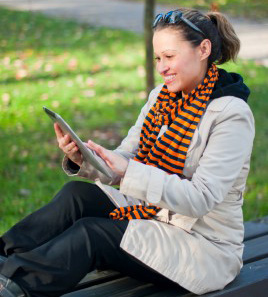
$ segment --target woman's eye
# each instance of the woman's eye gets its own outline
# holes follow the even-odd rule
[[[158,57],[153,58],[157,61],[160,61],[160,58]]]
[[[170,59],[174,56],[171,55],[166,56],[167,59]]]

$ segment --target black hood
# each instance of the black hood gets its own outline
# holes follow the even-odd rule
[[[219,78],[215,85],[212,93],[210,98],[213,99],[218,98],[224,96],[234,96],[240,98],[246,102],[250,93],[250,91],[248,87],[244,84],[242,76],[236,73],[228,72],[223,69],[218,69],[219,73]]]

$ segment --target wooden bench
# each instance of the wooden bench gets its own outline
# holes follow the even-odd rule
[[[259,220],[245,223],[245,236],[244,241],[245,247],[243,257],[244,265],[239,276],[222,290],[206,294],[201,296],[212,297],[268,297],[268,216]],[[178,286],[170,287],[162,287],[149,283],[145,283],[123,275],[114,271],[95,271],[88,274],[73,291],[61,297],[102,297],[106,296],[113,297],[175,297],[179,296],[188,297],[192,297],[196,295]]]

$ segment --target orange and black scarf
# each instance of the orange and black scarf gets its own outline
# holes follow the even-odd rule
[[[169,92],[165,84],[159,94],[156,102],[149,111],[144,121],[141,132],[138,152],[134,159],[136,161],[159,168],[170,174],[176,174],[180,177],[183,177],[183,170],[186,158],[187,151],[196,128],[206,108],[215,84],[218,79],[218,70],[216,65],[212,64],[207,73],[202,83],[199,85],[187,95],[183,95],[180,93],[173,93]],[[117,208],[109,214],[112,219],[126,220],[137,219],[151,219],[161,208],[150,204],[147,206],[137,205]],[[168,129],[164,134],[157,138],[161,128],[163,125],[167,125]]]

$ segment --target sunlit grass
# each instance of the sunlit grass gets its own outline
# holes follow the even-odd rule
[[[42,110],[44,105],[60,113],[72,126],[82,139],[91,138],[109,148],[116,147],[134,122],[146,99],[143,63],[144,59],[142,37],[129,32],[104,28],[98,29],[85,25],[79,25],[73,22],[51,19],[40,15],[1,9],[0,28],[0,141],[1,145],[0,166],[0,206],[0,233],[7,229],[19,219],[49,201],[69,178],[62,172],[61,165],[62,154],[57,146],[51,122]],[[268,89],[266,81],[268,72],[267,68],[240,61],[237,65],[231,64],[226,66],[229,70],[241,73],[252,91],[249,103],[255,115],[257,131],[252,161],[252,169],[249,177],[244,208],[245,218],[250,219],[266,215],[268,211],[267,165],[268,161],[267,145],[268,122],[266,114],[268,109],[267,102]]]

